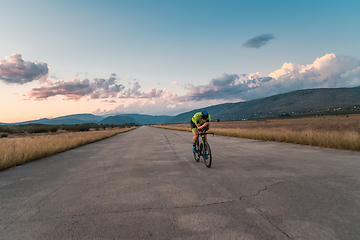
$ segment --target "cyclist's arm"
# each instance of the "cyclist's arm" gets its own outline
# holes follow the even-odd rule
[[[201,125],[200,123],[196,124],[197,128],[200,130],[201,130],[206,127],[209,126],[209,123],[207,122]]]
[[[202,126],[202,128],[206,128],[203,130],[208,131],[210,128],[210,119],[208,119]]]

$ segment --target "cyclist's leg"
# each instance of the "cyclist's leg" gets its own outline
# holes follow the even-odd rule
[[[194,145],[198,140],[198,136],[199,132],[195,123],[191,121],[190,123],[191,129],[194,135],[193,140]]]
[[[193,139],[193,143],[196,143],[197,142],[199,137],[198,138],[199,131],[198,130],[194,130],[193,133],[194,134]]]
[[[192,121],[191,120],[190,125],[191,129],[194,135],[193,138],[193,144],[192,149],[194,153],[195,154],[197,150],[196,149],[196,145],[198,142],[198,130],[194,122]],[[194,159],[198,161],[198,159],[196,158]]]
[[[198,146],[198,131],[196,130],[194,131],[193,132],[194,136],[193,137],[193,142],[192,149],[194,153],[196,152],[198,147],[195,146]]]

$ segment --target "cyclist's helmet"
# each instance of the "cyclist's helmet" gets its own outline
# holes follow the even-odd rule
[[[201,119],[205,120],[208,119],[208,112],[205,110],[204,109],[201,113]]]

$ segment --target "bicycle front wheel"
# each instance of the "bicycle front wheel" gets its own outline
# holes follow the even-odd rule
[[[207,141],[206,143],[205,141],[205,150],[202,150],[206,153],[201,157],[203,157],[205,165],[206,165],[206,167],[210,168],[212,163],[212,156],[210,146]],[[207,160],[205,156],[209,157],[207,158]]]

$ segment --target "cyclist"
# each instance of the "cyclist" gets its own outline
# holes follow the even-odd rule
[[[190,122],[190,124],[192,131],[194,135],[193,140],[193,151],[195,154],[196,150],[196,142],[198,142],[198,138],[199,130],[202,131],[207,131],[210,127],[210,122],[211,118],[207,111],[205,110],[203,110],[203,111],[195,113]],[[205,159],[209,159],[208,158],[207,154],[204,155]],[[207,135],[205,135],[205,141],[207,141]]]

